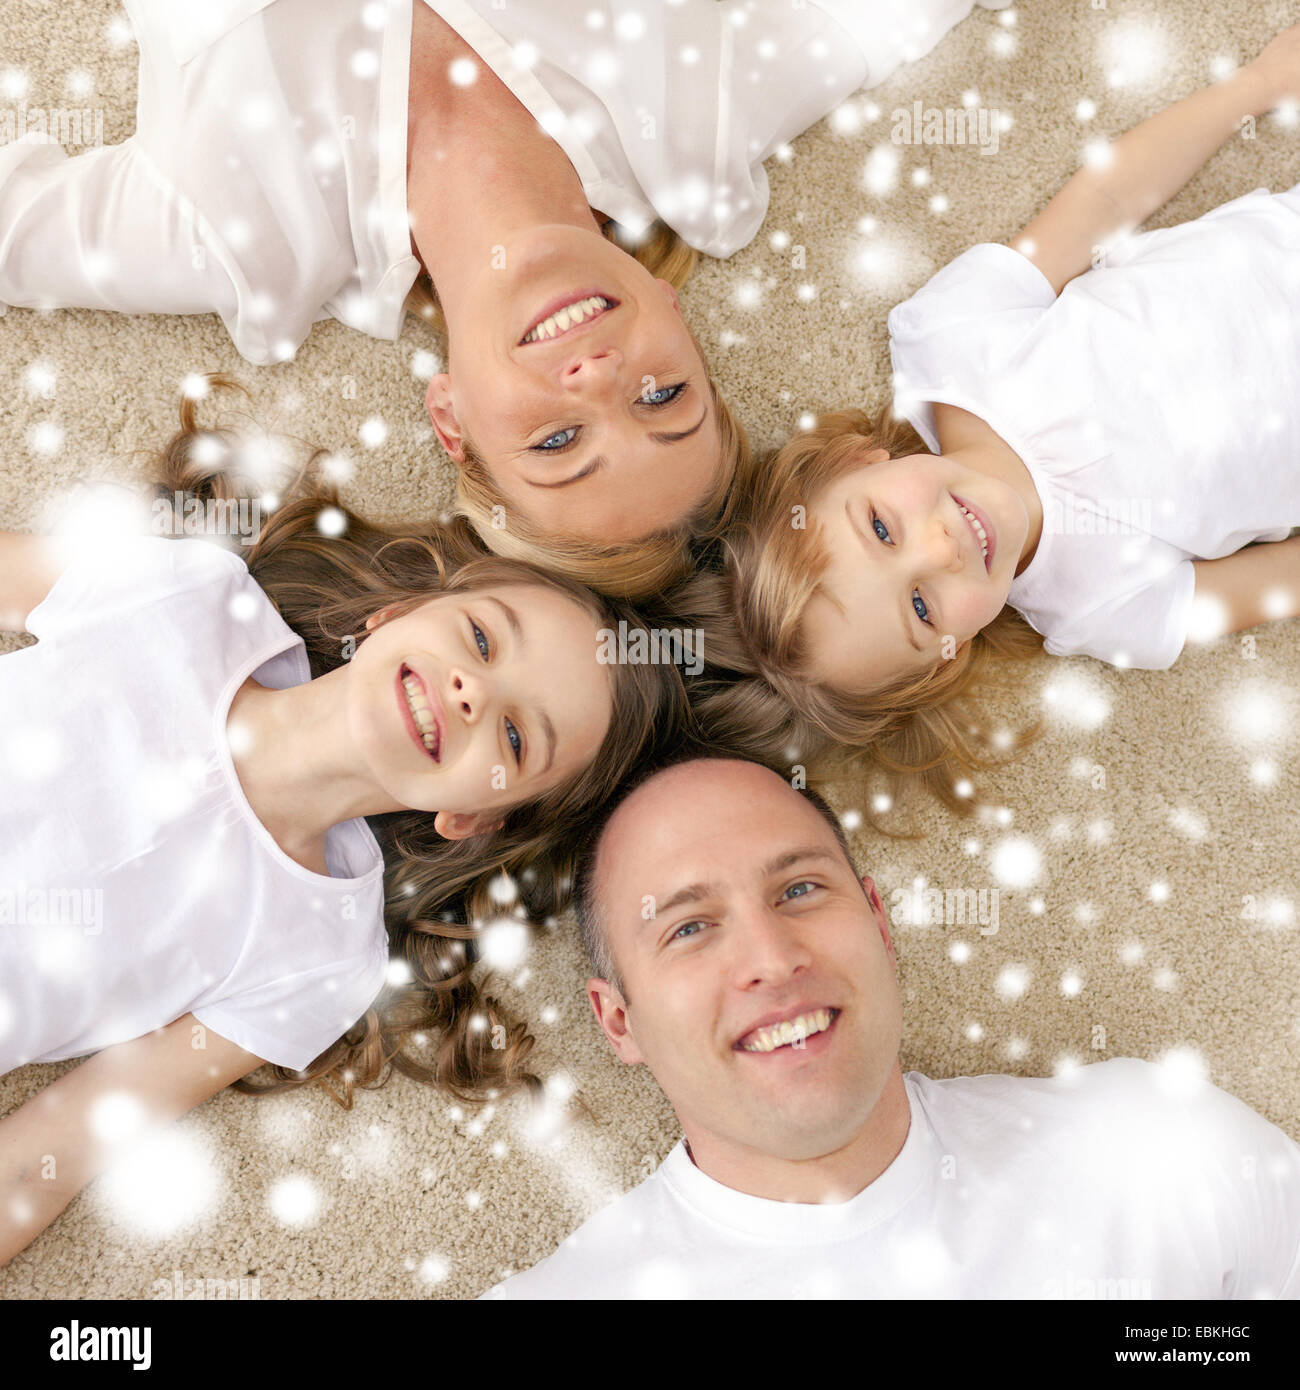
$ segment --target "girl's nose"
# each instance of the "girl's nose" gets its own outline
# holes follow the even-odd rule
[[[449,674],[448,707],[455,710],[466,723],[475,723],[481,718],[487,698],[486,684],[478,673],[453,668]]]

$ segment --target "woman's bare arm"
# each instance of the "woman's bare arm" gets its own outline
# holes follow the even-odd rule
[[[162,1029],[136,1040],[105,1049],[55,1081],[0,1122],[0,1266],[39,1235],[92,1179],[144,1134],[165,1126],[262,1064],[260,1059],[204,1028],[190,1013]],[[94,1122],[98,1105],[106,1096],[126,1094],[140,1107],[141,1127],[128,1136],[104,1138]]]

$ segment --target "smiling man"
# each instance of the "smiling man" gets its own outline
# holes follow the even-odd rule
[[[752,762],[692,758],[657,771],[625,793],[590,846],[576,883],[580,922],[595,974],[586,987],[597,1021],[620,1060],[649,1068],[673,1106],[685,1135],[653,1176],[591,1218],[548,1259],[488,1291],[488,1298],[992,1298],[1300,1297],[1300,1147],[1239,1101],[1158,1065],[1116,1058],[1052,1080],[989,1076],[934,1080],[899,1067],[902,1015],[894,949],[877,886],[854,869],[839,823],[824,802]]]

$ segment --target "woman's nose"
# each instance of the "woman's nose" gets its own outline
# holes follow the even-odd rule
[[[561,382],[568,389],[607,386],[617,378],[622,362],[621,356],[616,349],[610,348],[597,353],[589,353],[573,358],[561,372]]]

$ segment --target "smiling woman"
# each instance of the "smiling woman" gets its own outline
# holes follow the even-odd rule
[[[218,313],[246,359],[266,365],[294,358],[316,321],[329,316],[377,338],[398,338],[417,278],[424,309],[436,294],[447,342],[447,368],[431,380],[426,403],[439,439],[462,470],[461,506],[483,543],[499,554],[546,564],[615,595],[645,597],[678,578],[694,544],[720,535],[751,479],[752,457],[675,299],[697,252],[727,257],[754,238],[769,202],[764,160],[862,86],[880,83],[902,61],[923,56],[971,7],[973,0],[917,0],[900,19],[889,4],[863,6],[852,0],[755,0],[663,5],[644,0],[381,0],[211,0],[201,6],[126,0],[141,57],[137,130],[127,141],[69,159],[57,145],[17,140],[0,150],[0,308],[81,306],[125,312]]]

